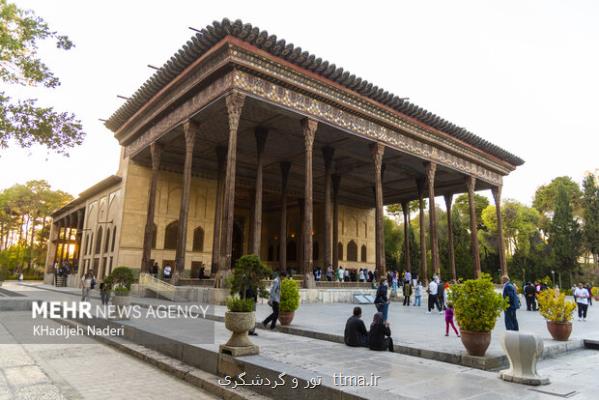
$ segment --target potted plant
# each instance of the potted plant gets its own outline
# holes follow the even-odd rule
[[[227,343],[221,347],[221,351],[236,356],[254,354],[258,354],[259,350],[249,339],[248,335],[248,331],[255,327],[255,303],[257,296],[265,290],[263,280],[270,276],[271,272],[261,261],[258,256],[252,254],[241,257],[236,263],[233,273],[228,281],[231,289],[231,295],[227,300],[227,306],[228,310],[225,314],[225,327],[229,330],[233,332],[231,337]]]
[[[282,279],[281,286],[281,294],[279,310],[279,320],[282,326],[289,326],[293,319],[295,311],[299,308],[300,303],[299,284],[295,279],[291,278]]]
[[[469,355],[476,356],[484,356],[491,340],[491,333],[501,312],[507,308],[507,300],[503,298],[501,294],[496,292],[494,285],[489,275],[485,274],[480,278],[473,280],[466,280],[465,283],[453,285],[451,290],[450,299],[454,303],[455,316],[461,331],[461,340]]]
[[[134,281],[133,271],[129,268],[125,267],[118,267],[113,270],[109,276],[104,279],[105,289],[111,291],[115,294],[112,299],[112,303],[116,308],[117,316],[121,319],[128,319],[129,317],[127,310],[130,306],[130,297],[129,297],[131,285]]]
[[[594,300],[599,301],[599,287],[592,287],[591,289],[591,293],[594,299]]]
[[[576,305],[574,301],[566,301],[566,293],[561,293],[557,290],[545,290],[538,294],[537,298],[541,315],[547,320],[547,327],[553,339],[559,341],[567,341],[572,331],[572,324],[571,322]]]

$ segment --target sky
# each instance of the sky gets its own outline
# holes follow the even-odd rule
[[[42,148],[0,150],[0,189],[32,179],[45,179],[54,187],[76,195],[117,170],[120,149],[112,134],[99,119],[107,119],[124,101],[116,95],[130,96],[153,72],[146,64],[161,66],[194,34],[187,27],[201,28],[224,17],[248,22],[335,64],[446,119],[455,123],[523,158],[526,163],[504,179],[503,197],[530,204],[537,187],[565,174],[580,183],[585,172],[599,169],[599,126],[595,120],[599,106],[599,1],[527,1],[461,1],[431,0],[409,1],[186,1],[102,1],[24,0],[15,2],[21,8],[31,9],[50,24],[52,29],[69,36],[75,43],[75,48],[67,52],[56,49],[54,43],[41,44],[39,52],[63,84],[56,90],[4,87],[10,95],[36,97],[40,104],[75,113],[81,120],[87,135],[83,145],[71,150],[69,157],[53,154]]]

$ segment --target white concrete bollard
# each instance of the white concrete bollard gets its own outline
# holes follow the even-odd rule
[[[501,342],[505,352],[506,352],[510,365],[509,369],[500,371],[500,378],[506,381],[536,386],[549,384],[549,378],[540,376],[536,370],[537,361],[542,355],[544,346],[542,340],[533,334],[514,331],[507,331]]]

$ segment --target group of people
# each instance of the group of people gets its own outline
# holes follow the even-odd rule
[[[346,345],[354,347],[367,347],[375,351],[394,351],[389,322],[385,320],[382,313],[378,312],[374,314],[373,320],[368,331],[361,317],[362,313],[361,307],[354,307],[352,316],[347,320],[344,335],[344,341]]]
[[[345,268],[342,266],[335,270],[332,265],[329,265],[324,273],[324,279],[330,282],[334,281],[343,282],[371,282],[376,281],[376,273],[365,268],[359,268],[358,270]],[[313,274],[316,281],[323,281],[323,272],[321,266],[315,266],[313,269]]]
[[[582,282],[571,288],[573,298],[577,304],[578,318],[579,321],[586,321],[589,304],[592,306],[592,285],[588,283],[584,285]],[[537,297],[541,292],[548,289],[547,285],[540,281],[536,281],[533,283],[529,281],[523,286],[523,292],[526,303],[527,311],[538,311]]]

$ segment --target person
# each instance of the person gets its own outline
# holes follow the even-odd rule
[[[344,270],[342,266],[340,266],[337,272],[337,277],[338,281],[342,282],[344,278]]]
[[[503,297],[508,299],[509,303],[508,308],[504,312],[506,330],[519,331],[518,321],[517,320],[516,311],[520,306],[520,302],[515,286],[511,282],[508,275],[502,276],[503,288]]]
[[[445,309],[445,315],[446,331],[445,336],[449,336],[449,327],[451,326],[458,337],[460,337],[460,335],[456,328],[454,324],[453,317],[454,319],[454,313],[453,302],[449,301],[446,308]]]
[[[410,298],[412,294],[412,288],[410,284],[410,280],[405,279],[403,285],[403,290],[404,298],[403,305],[405,306],[409,306],[410,304]]]
[[[391,333],[388,322],[384,320],[384,315],[380,312],[376,312],[373,319],[368,336],[368,345],[370,350],[381,351],[387,351],[385,350],[393,351],[393,342],[391,337]]]
[[[163,270],[163,278],[166,280],[170,280],[171,278],[172,273],[172,269],[170,265],[168,264],[166,264]]]
[[[347,346],[356,347],[368,347],[368,332],[362,319],[361,320],[362,311],[361,307],[357,306],[353,310],[353,315],[347,320],[344,333],[344,342]]]
[[[350,276],[348,268],[347,270],[346,268],[343,272],[343,281],[345,282],[349,282],[350,280]]]
[[[429,284],[427,289],[428,295],[428,309],[427,313],[430,314],[432,309],[434,309],[435,306],[437,302],[438,287],[437,283],[435,279],[433,279]]]
[[[588,301],[590,294],[586,288],[584,287],[582,283],[579,283],[573,294],[577,304],[578,310],[578,321],[586,321],[588,305]]]
[[[411,283],[412,277],[411,273],[409,270],[405,272],[405,278],[404,278],[406,282]]]
[[[18,284],[21,285],[23,281],[23,274],[21,271],[18,276]]]
[[[445,293],[444,294],[445,288],[445,283],[441,281],[442,280],[438,277],[436,278],[437,288],[437,293],[436,304],[439,314],[443,313]]]
[[[387,321],[389,305],[390,301],[388,297],[388,282],[385,278],[381,278],[379,286],[376,293],[375,300],[375,305],[378,312],[382,313],[384,321]]]
[[[279,313],[279,309],[281,289],[281,279],[283,279],[287,276],[285,272],[281,272],[279,277],[278,275],[274,280],[270,292],[269,300],[268,304],[272,307],[272,312],[262,323],[265,329],[270,321],[271,324],[270,329],[274,330]]]
[[[589,306],[592,306],[592,300],[593,296],[592,295],[592,285],[589,283],[587,283],[585,287],[586,288],[589,295],[588,299],[589,303]]]
[[[101,282],[99,287],[100,291],[102,305],[107,305],[109,304],[110,296],[110,289],[106,283],[102,282]]]
[[[398,281],[397,274],[394,270],[393,272],[388,274],[388,278],[387,281],[391,283],[391,297],[395,298],[397,297],[398,285]]]
[[[359,271],[359,282],[364,282],[365,280],[365,278],[364,269],[360,268]]]
[[[88,271],[81,279],[82,283],[82,301],[89,301],[90,297],[90,292],[92,284],[93,276],[92,272]]]
[[[158,274],[159,266],[157,262],[154,262],[152,268],[152,277],[153,275],[156,279],[158,276]]]
[[[414,289],[415,294],[415,298],[414,301],[413,306],[417,306],[419,307],[421,306],[421,302],[423,287],[420,281],[418,281],[415,286],[415,291]]]
[[[372,282],[374,279],[374,275],[373,271],[369,270],[368,273],[368,282]]]
[[[527,282],[525,286],[524,287],[524,293],[526,302],[527,310],[528,311],[537,311],[536,298],[536,289],[534,285],[530,282]]]
[[[333,269],[332,265],[329,264],[328,268],[327,266],[326,278],[329,282],[333,280]]]

